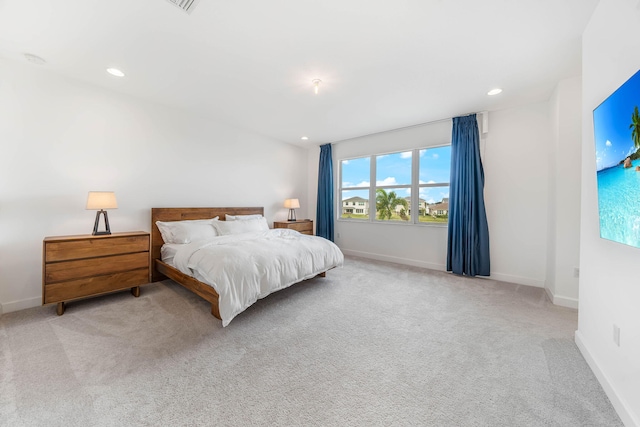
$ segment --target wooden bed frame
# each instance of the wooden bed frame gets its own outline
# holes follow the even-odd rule
[[[218,303],[219,296],[213,287],[185,274],[161,260],[161,247],[165,243],[155,221],[177,221],[186,220],[209,219],[218,216],[220,220],[225,220],[225,215],[244,215],[257,214],[264,215],[263,207],[225,207],[221,208],[151,208],[151,249],[152,283],[169,278],[211,303],[211,314],[221,320]]]
[[[155,221],[177,221],[186,220],[209,219],[218,216],[220,220],[225,220],[225,215],[248,215],[257,214],[264,215],[264,207],[224,207],[222,208],[151,208],[151,249],[150,254],[151,258],[152,282],[163,280],[169,278],[211,303],[211,314],[221,320],[218,302],[219,296],[213,287],[185,274],[161,260],[161,247],[165,243]],[[327,272],[322,272],[318,276],[325,277]]]

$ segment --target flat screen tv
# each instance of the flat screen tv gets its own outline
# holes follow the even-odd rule
[[[600,237],[613,241],[640,248],[640,114],[638,110],[640,106],[640,71],[638,71],[598,106],[593,112],[597,178]]]

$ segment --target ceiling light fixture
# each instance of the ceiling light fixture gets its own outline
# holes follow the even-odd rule
[[[319,85],[323,82],[319,79],[313,79],[312,82],[314,86],[314,91],[317,96],[319,89]]]
[[[43,65],[47,62],[44,59],[36,55],[28,53],[24,53],[24,56],[26,60],[37,65]]]
[[[122,71],[116,68],[108,68],[106,71],[110,74],[117,77],[124,77],[125,75]]]
[[[493,96],[501,93],[502,91],[503,90],[499,88],[495,88],[486,93],[490,96]]]
[[[303,136],[302,135],[301,140],[305,140],[305,141],[309,139],[307,136]]]

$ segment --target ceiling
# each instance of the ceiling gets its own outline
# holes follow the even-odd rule
[[[220,121],[298,145],[315,145],[485,110],[495,110],[548,99],[559,80],[581,74],[581,34],[599,0],[321,0],[200,0],[189,15],[166,0],[0,0],[0,57],[25,62],[24,53],[34,54],[46,59],[45,69],[122,93],[187,110],[191,114]],[[104,69],[115,66],[127,74],[122,78],[112,77]],[[486,92],[496,86],[505,89],[501,94],[490,98]],[[312,79],[322,79],[318,96],[313,93]]]

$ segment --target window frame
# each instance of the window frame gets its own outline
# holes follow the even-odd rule
[[[450,143],[424,147],[398,150],[387,152],[374,153],[366,155],[347,157],[339,159],[338,193],[337,204],[337,221],[365,223],[376,223],[425,226],[430,227],[448,227],[448,221],[443,223],[439,222],[421,222],[419,213],[420,211],[420,188],[437,188],[446,187],[450,188],[450,180],[445,183],[420,183],[420,151],[444,147],[451,147]],[[411,188],[411,202],[409,208],[410,216],[410,220],[406,221],[390,220],[381,220],[377,218],[376,199],[376,189],[381,188],[388,190]],[[376,177],[377,173],[377,157],[380,156],[397,154],[410,151],[412,153],[411,164],[411,184],[389,185],[377,185]],[[369,189],[369,201],[368,218],[364,219],[356,218],[342,218],[342,192],[348,190],[366,190]],[[343,161],[348,161],[369,158],[369,187],[343,187]],[[413,197],[413,194],[418,194],[418,197]]]

